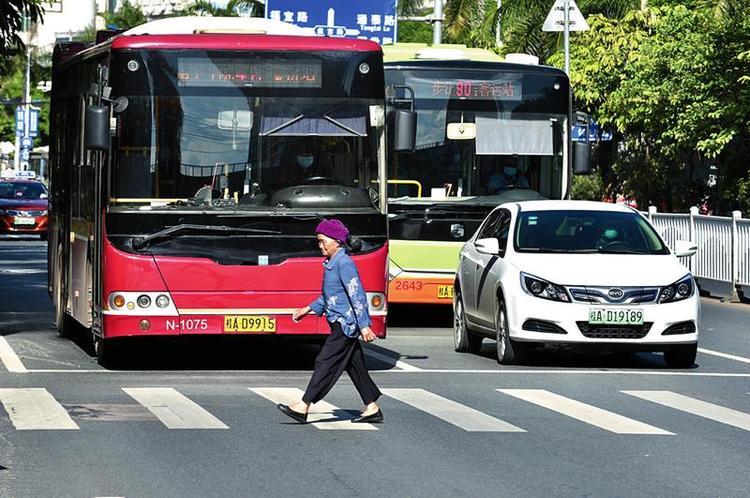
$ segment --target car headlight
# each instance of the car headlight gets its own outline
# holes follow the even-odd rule
[[[692,275],[689,274],[669,286],[664,287],[660,290],[657,302],[662,303],[674,302],[686,299],[692,296],[695,290],[695,287]]]
[[[528,294],[537,297],[550,300],[562,302],[570,302],[570,298],[564,287],[530,275],[522,272],[521,275],[521,285],[524,291]]]

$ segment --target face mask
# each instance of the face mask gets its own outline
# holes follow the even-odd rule
[[[301,156],[297,156],[297,164],[303,168],[309,168],[312,164],[315,158],[311,155],[299,155]]]
[[[613,239],[618,236],[618,232],[614,229],[606,229],[603,234],[605,238],[609,239]]]
[[[504,172],[506,176],[514,176],[516,173],[516,167],[509,166],[505,166],[507,167],[504,167]]]

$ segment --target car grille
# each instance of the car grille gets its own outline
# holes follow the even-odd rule
[[[603,339],[641,339],[647,335],[652,325],[652,322],[647,322],[642,325],[595,325],[582,321],[577,322],[579,329],[584,336],[588,338]]]
[[[691,334],[696,332],[696,327],[694,322],[690,321],[685,321],[674,324],[666,329],[662,334],[663,335]]]
[[[10,216],[33,217],[44,216],[44,211],[33,211],[11,210],[6,210],[7,214]]]
[[[553,323],[540,320],[530,319],[524,322],[522,329],[527,331],[547,333],[566,334],[568,333],[565,330]]]
[[[635,304],[652,303],[656,301],[659,291],[659,287],[597,287],[587,286],[585,287],[577,286],[568,288],[574,301],[581,302],[599,304]],[[614,289],[622,291],[622,296],[618,297],[610,297],[609,291]]]

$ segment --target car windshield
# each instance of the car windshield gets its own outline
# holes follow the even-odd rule
[[[515,231],[515,249],[520,252],[579,253],[650,254],[667,254],[668,250],[656,232],[640,214],[633,212],[621,212],[578,210],[546,210],[538,211],[521,212]]]
[[[47,191],[44,185],[40,183],[26,182],[9,182],[0,182],[0,199],[30,200],[43,199],[47,199]]]

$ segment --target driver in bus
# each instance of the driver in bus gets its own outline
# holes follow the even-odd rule
[[[282,166],[282,171],[279,180],[279,187],[282,188],[293,185],[304,184],[307,179],[318,177],[328,177],[327,170],[322,160],[323,151],[317,149],[314,143],[308,138],[298,145],[291,154],[287,155],[287,159]]]
[[[520,166],[511,161],[506,161],[501,170],[493,174],[488,181],[487,192],[490,195],[497,194],[508,188],[522,188],[526,189],[530,188],[529,182],[525,175],[526,171],[525,165]]]

